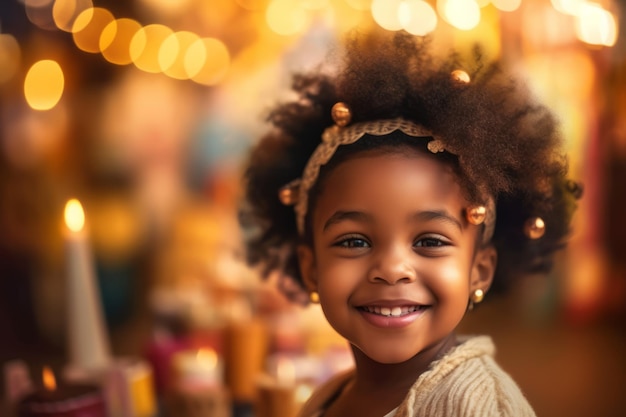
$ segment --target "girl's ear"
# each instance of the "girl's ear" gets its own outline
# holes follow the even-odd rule
[[[470,291],[472,294],[475,290],[480,289],[485,293],[487,292],[492,283],[494,276],[497,263],[497,251],[493,245],[488,245],[488,246],[478,249],[472,268],[470,280]]]
[[[315,263],[313,251],[311,247],[307,245],[298,245],[297,250],[297,254],[299,263],[300,271],[302,278],[304,284],[309,292],[317,291],[317,283],[315,269]]]

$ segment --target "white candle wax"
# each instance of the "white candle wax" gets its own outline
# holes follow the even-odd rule
[[[83,209],[78,200],[71,200],[66,204],[65,213],[65,249],[66,253],[68,341],[69,359],[68,373],[70,376],[89,377],[96,373],[103,372],[110,363],[110,348],[98,289],[96,285],[96,277],[88,235],[85,229],[85,222]]]

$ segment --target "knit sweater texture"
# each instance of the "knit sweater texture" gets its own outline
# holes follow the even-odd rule
[[[487,336],[461,337],[461,342],[440,359],[432,363],[429,370],[420,375],[396,411],[395,417],[536,417],[532,408],[512,378],[494,360],[495,348],[491,338]],[[299,417],[318,417],[323,415],[323,411],[339,394],[354,376],[354,370],[333,377],[316,391],[301,410]]]

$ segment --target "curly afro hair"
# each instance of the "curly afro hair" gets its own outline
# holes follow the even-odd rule
[[[247,243],[249,263],[263,265],[265,273],[276,270],[302,284],[294,248],[303,239],[298,236],[293,208],[282,204],[278,198],[278,190],[292,180],[301,176],[307,160],[320,142],[323,131],[334,124],[330,108],[339,101],[347,103],[352,111],[352,122],[398,118],[403,118],[421,125],[445,140],[446,149],[453,153],[459,178],[471,202],[480,202],[479,196],[488,193],[495,198],[497,218],[492,242],[498,252],[499,260],[492,289],[503,290],[514,276],[531,272],[547,272],[551,268],[554,253],[564,246],[573,212],[581,190],[577,183],[567,180],[567,160],[561,153],[562,140],[555,118],[547,108],[536,101],[523,85],[506,75],[500,62],[485,62],[478,47],[474,50],[469,64],[454,53],[446,56],[435,55],[429,38],[419,38],[403,32],[355,34],[348,38],[336,75],[320,71],[294,75],[292,87],[300,99],[279,104],[269,113],[268,120],[273,126],[252,151],[245,172],[246,209],[242,213],[242,223],[249,233]],[[535,216],[541,217],[546,225],[545,235],[538,239],[528,239],[524,233],[525,221]],[[380,143],[369,139],[366,146],[340,146],[342,153],[362,150]],[[461,82],[450,74],[459,68],[470,76],[470,83]]]

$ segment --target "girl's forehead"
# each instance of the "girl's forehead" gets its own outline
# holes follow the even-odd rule
[[[319,191],[321,199],[338,201],[343,204],[351,201],[384,199],[395,204],[405,201],[415,201],[436,203],[464,207],[467,203],[455,172],[450,163],[441,160],[435,155],[416,149],[404,148],[382,148],[359,152],[351,156],[335,166],[325,177]]]

